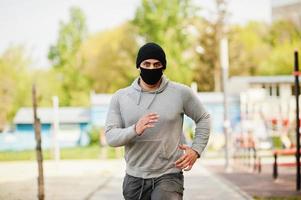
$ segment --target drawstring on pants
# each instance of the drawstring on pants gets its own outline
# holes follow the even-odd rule
[[[144,187],[144,179],[142,177],[142,183],[140,192],[138,200],[140,200],[141,199]]]
[[[152,178],[152,190],[154,190],[154,178]]]
[[[145,179],[142,178],[141,190],[140,191],[138,200],[140,200],[142,197],[143,191],[144,189]],[[154,190],[155,186],[155,179],[153,178],[151,178],[152,186],[152,190]]]

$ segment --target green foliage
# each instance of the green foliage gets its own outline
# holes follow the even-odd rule
[[[265,75],[273,75],[277,74],[280,75],[284,75],[284,74],[288,75],[292,74],[293,68],[293,54],[294,50],[298,50],[300,53],[301,49],[300,47],[301,41],[301,29],[291,22],[287,21],[279,21],[274,23],[273,23],[269,30],[268,34],[265,35],[265,40],[264,42],[270,45],[271,49],[267,58],[262,60],[261,61],[258,67],[259,73]]]
[[[252,22],[243,27],[236,26],[232,27],[231,31],[229,35],[229,39],[230,69],[230,76],[245,75],[260,75],[260,68],[259,64],[263,61],[268,57],[271,50],[272,49],[269,44],[265,42],[265,38],[269,31],[266,24],[256,22]]]
[[[227,28],[225,27],[225,23],[229,14],[225,8],[227,7],[227,2],[224,0],[215,0],[215,9],[212,14],[211,19],[206,19],[206,18],[195,21],[195,26],[198,31],[198,39],[197,43],[199,51],[198,52],[199,61],[197,67],[195,68],[194,79],[198,84],[198,88],[202,91],[214,91],[218,92],[222,90],[220,58],[219,52],[220,50],[220,41],[223,36],[227,34]]]
[[[100,145],[100,135],[101,131],[100,133],[101,130],[99,128],[93,127],[89,130],[88,134],[90,141],[89,145]]]
[[[290,22],[286,21],[279,21],[270,25],[258,22],[251,22],[244,26],[230,26],[227,35],[229,39],[229,61],[230,65],[229,72],[229,76],[243,76],[266,75],[288,75],[292,73],[293,59],[293,53],[296,48],[300,53],[301,31],[297,26]],[[217,88],[215,84],[220,76],[219,53],[219,41],[217,33],[217,28],[215,24],[209,21],[203,20],[196,23],[197,30],[201,30],[199,41],[203,51],[200,56],[198,67],[195,70],[195,75],[194,79],[198,84],[201,91],[211,91]]]
[[[110,30],[98,33],[90,37],[82,46],[81,53],[86,61],[84,66],[81,70],[84,75],[90,79],[92,89],[97,92],[112,93],[121,88],[128,86],[138,74],[135,65],[135,60],[138,46],[136,41],[137,31],[135,27],[128,23],[123,24]]]
[[[62,92],[60,81],[60,76],[55,70],[51,68],[52,69],[37,69],[33,71],[32,72],[33,81],[36,85],[36,91],[38,103],[38,106],[51,106],[53,105],[52,98],[54,96],[62,96]]]
[[[188,135],[190,140],[193,140],[195,137],[195,133],[194,135],[195,132],[193,131],[195,130],[190,127],[188,130],[188,134],[186,135]]]
[[[50,47],[50,51],[49,52],[48,57],[53,63],[54,67],[59,68],[63,68],[70,65],[74,64],[76,57],[78,51],[84,39],[86,38],[87,34],[86,20],[84,14],[80,9],[76,7],[72,7],[70,10],[70,21],[66,23],[60,21],[59,37],[55,45]]]
[[[272,141],[273,147],[275,149],[282,149],[283,146],[282,143],[280,136],[273,136],[271,137]]]
[[[87,36],[87,30],[85,17],[82,11],[79,8],[73,7],[70,10],[70,21],[66,23],[61,22],[60,25],[59,36],[57,41],[55,45],[51,46],[49,52],[48,57],[52,62],[55,69],[60,78],[59,82],[60,82],[62,91],[59,95],[61,105],[67,106],[74,105],[88,105],[89,101],[88,97],[89,87],[89,81],[80,71],[84,64],[84,61],[79,51],[83,42]]]
[[[199,53],[197,62],[197,66],[194,70],[194,75],[193,80],[197,83],[199,91],[211,91],[215,90],[215,85],[217,90],[219,90],[220,73],[219,66],[219,43],[217,31],[216,32],[217,26],[209,21],[201,19],[195,22],[195,26],[199,34],[197,44],[198,42]]]
[[[133,24],[138,27],[139,33],[145,41],[149,42],[150,41],[158,43],[162,46],[165,51],[167,58],[167,68],[166,73],[169,78],[173,80],[188,84],[191,83],[193,74],[192,74],[194,50],[193,45],[193,37],[189,35],[192,22],[198,8],[192,5],[192,1],[188,0],[142,0],[139,8],[137,9]]]
[[[1,97],[0,106],[0,132],[4,127],[5,125],[10,123],[14,116],[20,106],[30,105],[31,95],[31,78],[27,67],[30,63],[29,57],[25,56],[25,50],[21,47],[9,47],[0,57],[0,99]]]
[[[295,25],[288,21],[277,21],[270,26],[260,23],[249,23],[246,27],[234,28],[233,31],[233,35],[231,39],[232,44],[230,50],[231,51],[230,70],[230,75],[290,75],[293,70],[293,53],[295,49],[300,51],[301,35],[301,30]]]

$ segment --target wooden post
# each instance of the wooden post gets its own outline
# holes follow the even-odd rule
[[[277,157],[277,153],[274,153],[274,157],[273,172],[273,176],[274,180],[278,178],[278,172]]]
[[[299,68],[298,55],[298,51],[295,51],[294,54],[294,68],[295,84],[295,88],[296,106],[296,148],[296,187],[297,191],[300,190],[300,167],[300,127],[299,108],[299,96],[300,92],[299,79]]]
[[[38,166],[38,199],[40,200],[44,200],[45,195],[44,194],[44,184],[43,165],[43,157],[41,143],[41,125],[40,120],[37,116],[37,111],[36,92],[35,85],[33,85],[32,90],[33,111],[34,117],[34,127],[35,131],[36,149],[36,154]]]
[[[261,173],[262,168],[261,163],[261,158],[262,157],[258,156],[258,173]]]

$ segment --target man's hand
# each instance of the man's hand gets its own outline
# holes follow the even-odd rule
[[[179,148],[182,150],[184,150],[184,154],[175,162],[176,167],[182,169],[184,169],[184,171],[188,171],[191,170],[192,167],[196,161],[198,157],[198,153],[188,146],[186,145],[179,145]]]
[[[144,116],[139,119],[135,126],[135,130],[138,135],[142,135],[144,131],[148,128],[150,128],[154,127],[154,123],[157,122],[158,122],[159,116],[158,114],[154,113],[150,113]]]

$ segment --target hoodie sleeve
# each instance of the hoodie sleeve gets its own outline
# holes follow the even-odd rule
[[[184,114],[185,114],[192,119],[193,119],[196,125],[195,131],[195,135],[191,148],[195,150],[199,155],[200,156],[205,148],[208,142],[210,133],[210,116],[207,112],[195,93],[194,93],[192,89],[186,86],[185,86],[183,94],[183,100]]]
[[[126,144],[137,135],[135,131],[135,124],[128,127],[123,127],[122,118],[120,111],[120,109],[118,99],[118,93],[117,93],[115,94],[114,94],[111,100],[106,120],[105,129],[105,133],[106,139],[109,145],[115,147],[122,146]]]

